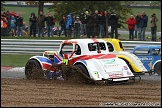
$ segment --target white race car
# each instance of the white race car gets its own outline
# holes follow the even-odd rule
[[[67,65],[74,65],[80,68],[84,74],[88,76],[90,78],[96,81],[113,82],[126,82],[133,77],[134,77],[134,74],[133,74],[125,61],[119,58],[114,54],[110,54],[107,45],[105,41],[101,39],[71,39],[69,40],[63,40],[58,51],[45,51],[42,56],[34,56],[29,59],[25,67],[25,74],[27,78],[31,78],[32,70],[35,70],[35,68],[45,71],[51,68],[52,64],[60,64],[64,63]],[[50,70],[53,72],[55,71]]]

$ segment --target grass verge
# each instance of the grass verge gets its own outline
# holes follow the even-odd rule
[[[1,54],[1,66],[7,66],[20,67],[24,67],[27,62],[31,56],[34,56],[30,54]]]

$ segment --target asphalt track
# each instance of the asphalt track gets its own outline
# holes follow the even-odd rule
[[[24,78],[25,78],[25,72],[24,71],[25,67],[13,67],[15,68],[11,67],[1,67],[1,78],[21,78],[19,79]],[[146,74],[145,75],[141,75],[141,79],[144,80],[150,80],[161,81],[161,76],[160,76],[155,73],[154,75],[150,75]]]

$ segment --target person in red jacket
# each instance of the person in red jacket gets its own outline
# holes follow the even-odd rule
[[[136,21],[136,20],[132,14],[131,17],[126,20],[126,24],[128,24],[129,34],[129,40],[134,40],[134,32]]]

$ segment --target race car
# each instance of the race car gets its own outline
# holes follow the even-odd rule
[[[109,53],[117,55],[117,57],[118,57],[124,60],[127,64],[135,76],[136,75],[143,75],[148,72],[149,72],[145,67],[141,61],[136,55],[131,53],[124,50],[124,47],[122,43],[119,39],[107,38],[103,38],[104,41],[106,41],[109,51]]]
[[[40,69],[44,71],[48,70],[51,68],[52,64],[59,64],[72,65],[76,66],[88,77],[96,81],[111,82],[128,82],[133,77],[134,79],[134,75],[125,61],[119,58],[114,54],[110,54],[109,51],[108,47],[105,41],[101,39],[97,39],[94,38],[90,39],[75,39],[63,40],[60,45],[60,48],[56,51],[45,51],[43,52],[43,56],[32,56],[28,61],[25,67],[25,72],[26,78],[31,78],[32,70]],[[49,75],[50,74],[42,74],[41,72],[41,75],[38,73],[41,77]],[[54,72],[55,69],[49,71]]]
[[[159,45],[142,45],[134,47],[134,48],[132,53],[136,55],[141,61],[147,70],[148,70],[153,73],[156,73],[161,76],[161,46]]]

